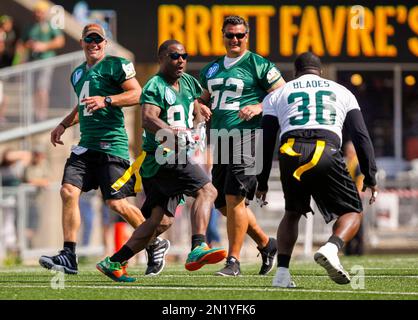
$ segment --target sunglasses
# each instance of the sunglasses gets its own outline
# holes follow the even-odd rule
[[[93,42],[96,42],[94,43],[98,44],[104,41],[106,39],[104,39],[100,37],[86,37],[82,40],[86,43],[89,44]]]
[[[172,52],[174,53],[170,53],[166,56],[168,56],[173,60],[177,60],[181,57],[184,60],[186,60],[188,56],[188,53],[181,54],[176,52]]]
[[[227,39],[233,39],[235,37],[238,39],[243,39],[246,35],[248,33],[226,33],[224,34]]]

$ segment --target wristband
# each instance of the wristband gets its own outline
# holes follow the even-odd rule
[[[59,125],[63,126],[65,130],[66,129],[69,127],[66,126],[61,122]]]

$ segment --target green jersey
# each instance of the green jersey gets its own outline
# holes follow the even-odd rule
[[[161,109],[159,118],[173,128],[193,128],[193,120],[194,102],[196,98],[200,97],[202,93],[202,89],[199,83],[195,78],[188,74],[184,73],[179,80],[179,92],[165,81],[162,75],[158,74],[152,77],[146,84],[143,89],[140,101],[141,105],[146,104],[155,105]],[[159,166],[155,159],[155,151],[160,144],[155,140],[155,135],[144,129],[143,149],[147,155],[141,167],[141,176],[146,178],[154,176],[158,170]]]
[[[44,22],[42,23],[36,23],[28,29],[25,33],[22,38],[25,42],[29,40],[44,42],[48,42],[61,35],[62,35],[62,31],[60,29],[52,27],[50,22]],[[36,60],[49,58],[55,56],[55,50],[49,50],[44,52],[31,52],[29,58],[31,61]]]
[[[242,120],[238,116],[239,111],[246,106],[261,103],[263,99],[267,94],[268,89],[281,78],[281,73],[273,63],[254,53],[247,51],[236,63],[227,68],[225,66],[225,56],[219,58],[213,62],[209,63],[200,73],[200,82],[204,88],[208,90],[211,95],[210,105],[212,110],[211,128],[216,129],[225,129],[229,130],[234,129],[251,129],[260,128],[262,115],[256,116],[249,121]]]
[[[122,83],[132,78],[136,75],[132,62],[119,57],[107,56],[88,70],[86,62],[76,68],[71,75],[71,82],[78,98],[78,111],[81,136],[79,145],[89,149],[107,153],[116,156],[129,160],[128,141],[122,108],[112,106],[97,110],[91,113],[87,112],[86,105],[81,101],[87,97],[96,96],[103,97],[123,93]]]

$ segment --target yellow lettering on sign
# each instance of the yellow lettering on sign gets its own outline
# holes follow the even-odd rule
[[[179,6],[173,5],[162,5],[158,7],[158,46],[166,40],[171,39],[175,39],[183,43],[185,39],[183,27],[184,23],[184,19],[183,10]]]
[[[330,56],[337,56],[341,54],[341,50],[344,37],[344,33],[346,24],[346,8],[343,6],[337,6],[335,10],[334,20],[332,14],[332,8],[325,6],[320,6],[320,15],[322,24],[322,28],[324,35],[325,44],[327,51]]]
[[[207,56],[211,55],[211,45],[209,37],[209,31],[211,27],[211,18],[209,9],[207,7],[200,5],[189,5],[185,7],[186,22],[185,26],[186,34],[186,39],[185,44],[187,52],[191,55],[198,55]]]
[[[302,11],[299,6],[282,6],[280,9],[280,24],[279,29],[280,27],[279,34],[280,44],[279,48],[281,56],[291,56],[293,53],[293,40],[294,36],[298,33],[299,29],[297,25],[293,23],[293,18],[300,16]]]
[[[415,6],[410,10],[408,18],[408,24],[411,30],[417,35],[418,35],[418,6]],[[418,57],[418,37],[413,37],[409,39],[408,40],[408,47],[412,54],[413,54]]]
[[[270,53],[270,17],[274,16],[276,11],[274,7],[270,6],[257,6],[254,11],[256,18],[256,49],[257,53],[263,56],[268,56]]]
[[[371,35],[374,25],[373,13],[368,8],[364,8],[364,14],[363,25],[358,25],[355,21],[357,18],[355,13],[351,11],[350,7],[348,7],[348,11],[347,30],[347,55],[354,57],[361,56],[361,52],[363,52],[365,56],[374,56],[375,52]]]
[[[307,6],[303,12],[300,30],[299,37],[297,42],[296,51],[296,55],[307,51],[311,51],[315,54],[319,56],[324,56],[324,49],[320,26],[318,19],[316,8],[312,6]]]
[[[397,48],[393,45],[388,45],[388,36],[393,36],[395,32],[393,26],[388,24],[387,17],[396,17],[396,11],[395,7],[391,6],[377,6],[375,9],[375,40],[376,52],[377,56],[388,57],[393,57],[397,56]]]

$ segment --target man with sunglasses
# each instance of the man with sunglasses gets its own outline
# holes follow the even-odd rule
[[[227,54],[210,63],[200,72],[200,81],[204,89],[201,100],[204,104],[211,106],[211,110],[202,104],[202,110],[204,117],[208,120],[211,116],[211,129],[221,130],[218,132],[228,132],[230,142],[228,147],[229,163],[225,164],[220,158],[225,156],[216,150],[220,147],[223,138],[219,134],[215,154],[215,161],[212,171],[212,180],[218,192],[218,196],[214,204],[227,218],[227,228],[229,244],[229,251],[225,267],[216,274],[223,276],[237,276],[241,274],[240,265],[240,254],[246,232],[257,243],[263,262],[259,274],[265,275],[272,269],[274,257],[276,252],[276,242],[274,238],[269,238],[257,224],[254,214],[248,206],[248,201],[253,199],[257,185],[257,179],[255,173],[250,174],[246,171],[255,167],[254,155],[255,130],[261,128],[262,100],[268,93],[285,84],[281,74],[274,64],[260,56],[247,50],[249,28],[247,23],[241,16],[229,16],[224,19],[222,30],[224,43]],[[251,152],[246,152],[245,144],[251,144]],[[238,140],[231,136],[234,131],[238,133]],[[241,150],[239,154],[234,153],[236,149]]]
[[[111,257],[98,263],[97,268],[113,280],[117,281],[114,276],[113,269],[114,264],[124,263],[144,248],[151,239],[169,227],[173,222],[177,206],[185,195],[195,198],[190,214],[192,231],[191,246],[191,251],[188,256],[185,267],[190,271],[198,270],[206,264],[216,263],[226,258],[226,250],[219,248],[209,248],[206,242],[205,235],[213,202],[216,197],[216,190],[199,164],[190,162],[188,156],[182,158],[188,150],[180,146],[183,134],[188,132],[203,120],[199,110],[197,99],[201,94],[202,90],[198,80],[184,72],[187,60],[187,54],[183,45],[176,40],[167,40],[160,45],[158,52],[158,59],[160,66],[159,73],[152,77],[145,86],[141,97],[142,117],[144,132],[143,150],[147,153],[141,168],[141,176],[146,198],[141,210],[147,220],[138,227],[125,245]],[[189,140],[181,146],[186,146],[194,141]]]
[[[76,244],[77,236],[80,225],[80,214],[79,201],[81,193],[100,187],[104,199],[107,205],[121,216],[134,228],[138,227],[144,220],[140,210],[128,202],[126,197],[134,196],[138,186],[134,175],[130,176],[116,189],[112,186],[130,168],[128,144],[128,138],[125,127],[122,108],[132,106],[138,103],[142,89],[135,77],[134,65],[126,59],[104,54],[107,42],[103,28],[98,24],[88,24],[83,28],[80,44],[87,60],[76,68],[71,75],[71,82],[79,101],[74,108],[51,133],[51,143],[55,146],[59,144],[64,144],[61,138],[66,129],[79,123],[80,127],[81,137],[78,145],[72,147],[72,152],[66,163],[60,192],[63,204],[62,219],[64,238],[63,248],[57,256],[42,256],[39,261],[42,266],[48,269],[52,268],[70,274],[78,274],[78,269],[76,255]],[[168,240],[156,240],[149,248],[149,256],[156,259],[149,259],[146,274],[158,274],[164,266],[163,257],[153,254],[157,251],[165,254],[169,247]],[[120,278],[127,277],[124,266],[120,266]]]

